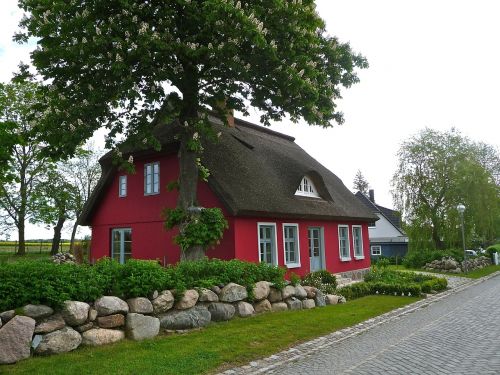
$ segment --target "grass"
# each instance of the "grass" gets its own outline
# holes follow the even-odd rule
[[[500,271],[500,265],[493,265],[485,267],[481,269],[477,269],[466,273],[450,273],[434,271],[430,271],[422,269],[414,269],[406,268],[401,265],[396,266],[394,265],[388,265],[389,269],[393,270],[404,271],[416,271],[427,272],[436,274],[445,275],[465,277],[469,278],[476,279],[489,275],[495,272]]]
[[[367,296],[344,304],[309,310],[291,311],[260,315],[245,319],[235,319],[229,322],[213,324],[202,330],[182,335],[160,336],[152,340],[140,342],[124,341],[116,344],[95,348],[82,348],[73,352],[49,357],[35,357],[16,364],[0,368],[10,374],[96,374],[177,374],[204,374],[216,372],[276,353],[298,343],[347,327],[416,301],[415,297]]]
[[[5,263],[9,263],[28,260],[38,260],[49,259],[50,257],[50,253],[46,252],[48,253],[27,253],[23,256],[20,256],[15,254],[9,253],[11,254],[7,253],[6,254],[0,253],[0,264]]]

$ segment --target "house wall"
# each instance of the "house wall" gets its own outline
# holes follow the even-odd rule
[[[296,268],[289,268],[288,274],[292,272],[302,276],[310,272],[309,244],[308,239],[308,227],[318,227],[323,228],[326,269],[333,273],[342,273],[354,270],[368,268],[370,267],[370,252],[367,223],[347,221],[341,221],[337,222],[325,221],[295,220],[282,220],[266,218],[245,218],[239,217],[235,219],[235,238],[237,242],[236,257],[240,259],[255,262],[259,262],[258,229],[258,223],[276,223],[277,241],[278,265],[285,266],[283,227],[284,223],[298,224],[299,228],[300,267]],[[341,261],[339,251],[338,224],[349,225],[349,232],[351,261]],[[352,225],[362,225],[363,249],[364,259],[355,259],[352,241]]]
[[[382,214],[376,213],[379,218],[379,220],[375,222],[375,228],[369,228],[369,237],[373,239],[374,238],[389,237],[397,237],[401,236],[401,232],[398,231]]]
[[[406,243],[373,243],[370,245],[376,245],[381,246],[381,255],[387,257],[393,257],[397,256],[400,257],[404,257],[406,254],[408,250],[408,244]],[[375,255],[371,255],[372,258],[376,259],[380,256]]]
[[[176,155],[166,155],[159,157],[135,161],[135,174],[118,172],[109,186],[92,219],[92,228],[91,261],[110,255],[111,243],[111,230],[115,228],[132,228],[132,257],[140,259],[157,259],[163,264],[169,264],[177,262],[180,258],[180,251],[178,246],[173,243],[172,238],[177,232],[164,230],[161,212],[166,207],[175,208],[178,195],[177,191],[167,192],[166,185],[170,182],[178,179],[178,163]],[[228,218],[229,229],[225,231],[224,236],[217,248],[207,250],[207,256],[223,259],[230,259],[234,257],[234,231],[233,218]],[[157,161],[160,163],[159,194],[144,196],[144,164]],[[206,183],[200,182],[198,186],[198,197],[200,205],[206,207],[222,207],[221,203],[213,193]],[[127,175],[127,197],[119,197],[118,190],[118,183],[120,175]],[[223,207],[224,215],[228,216]]]

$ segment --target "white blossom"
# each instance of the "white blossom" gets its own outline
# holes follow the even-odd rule
[[[133,160],[134,160],[132,155],[130,155],[128,159],[128,163],[133,164]]]
[[[193,135],[193,140],[198,140],[199,139],[199,135],[198,132],[195,132]]]

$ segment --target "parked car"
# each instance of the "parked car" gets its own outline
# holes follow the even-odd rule
[[[474,250],[469,249],[465,251],[466,255],[469,256],[476,256],[478,255],[476,251]]]

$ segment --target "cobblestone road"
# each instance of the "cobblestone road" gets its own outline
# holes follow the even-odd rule
[[[449,281],[454,290],[417,303],[399,314],[397,310],[354,327],[344,332],[338,332],[298,346],[287,351],[253,363],[238,369],[229,370],[224,374],[277,374],[281,375],[364,374],[376,375],[381,374],[461,374],[500,375],[500,274],[487,280],[468,287],[473,281],[459,277]],[[341,339],[335,340],[336,334]]]

